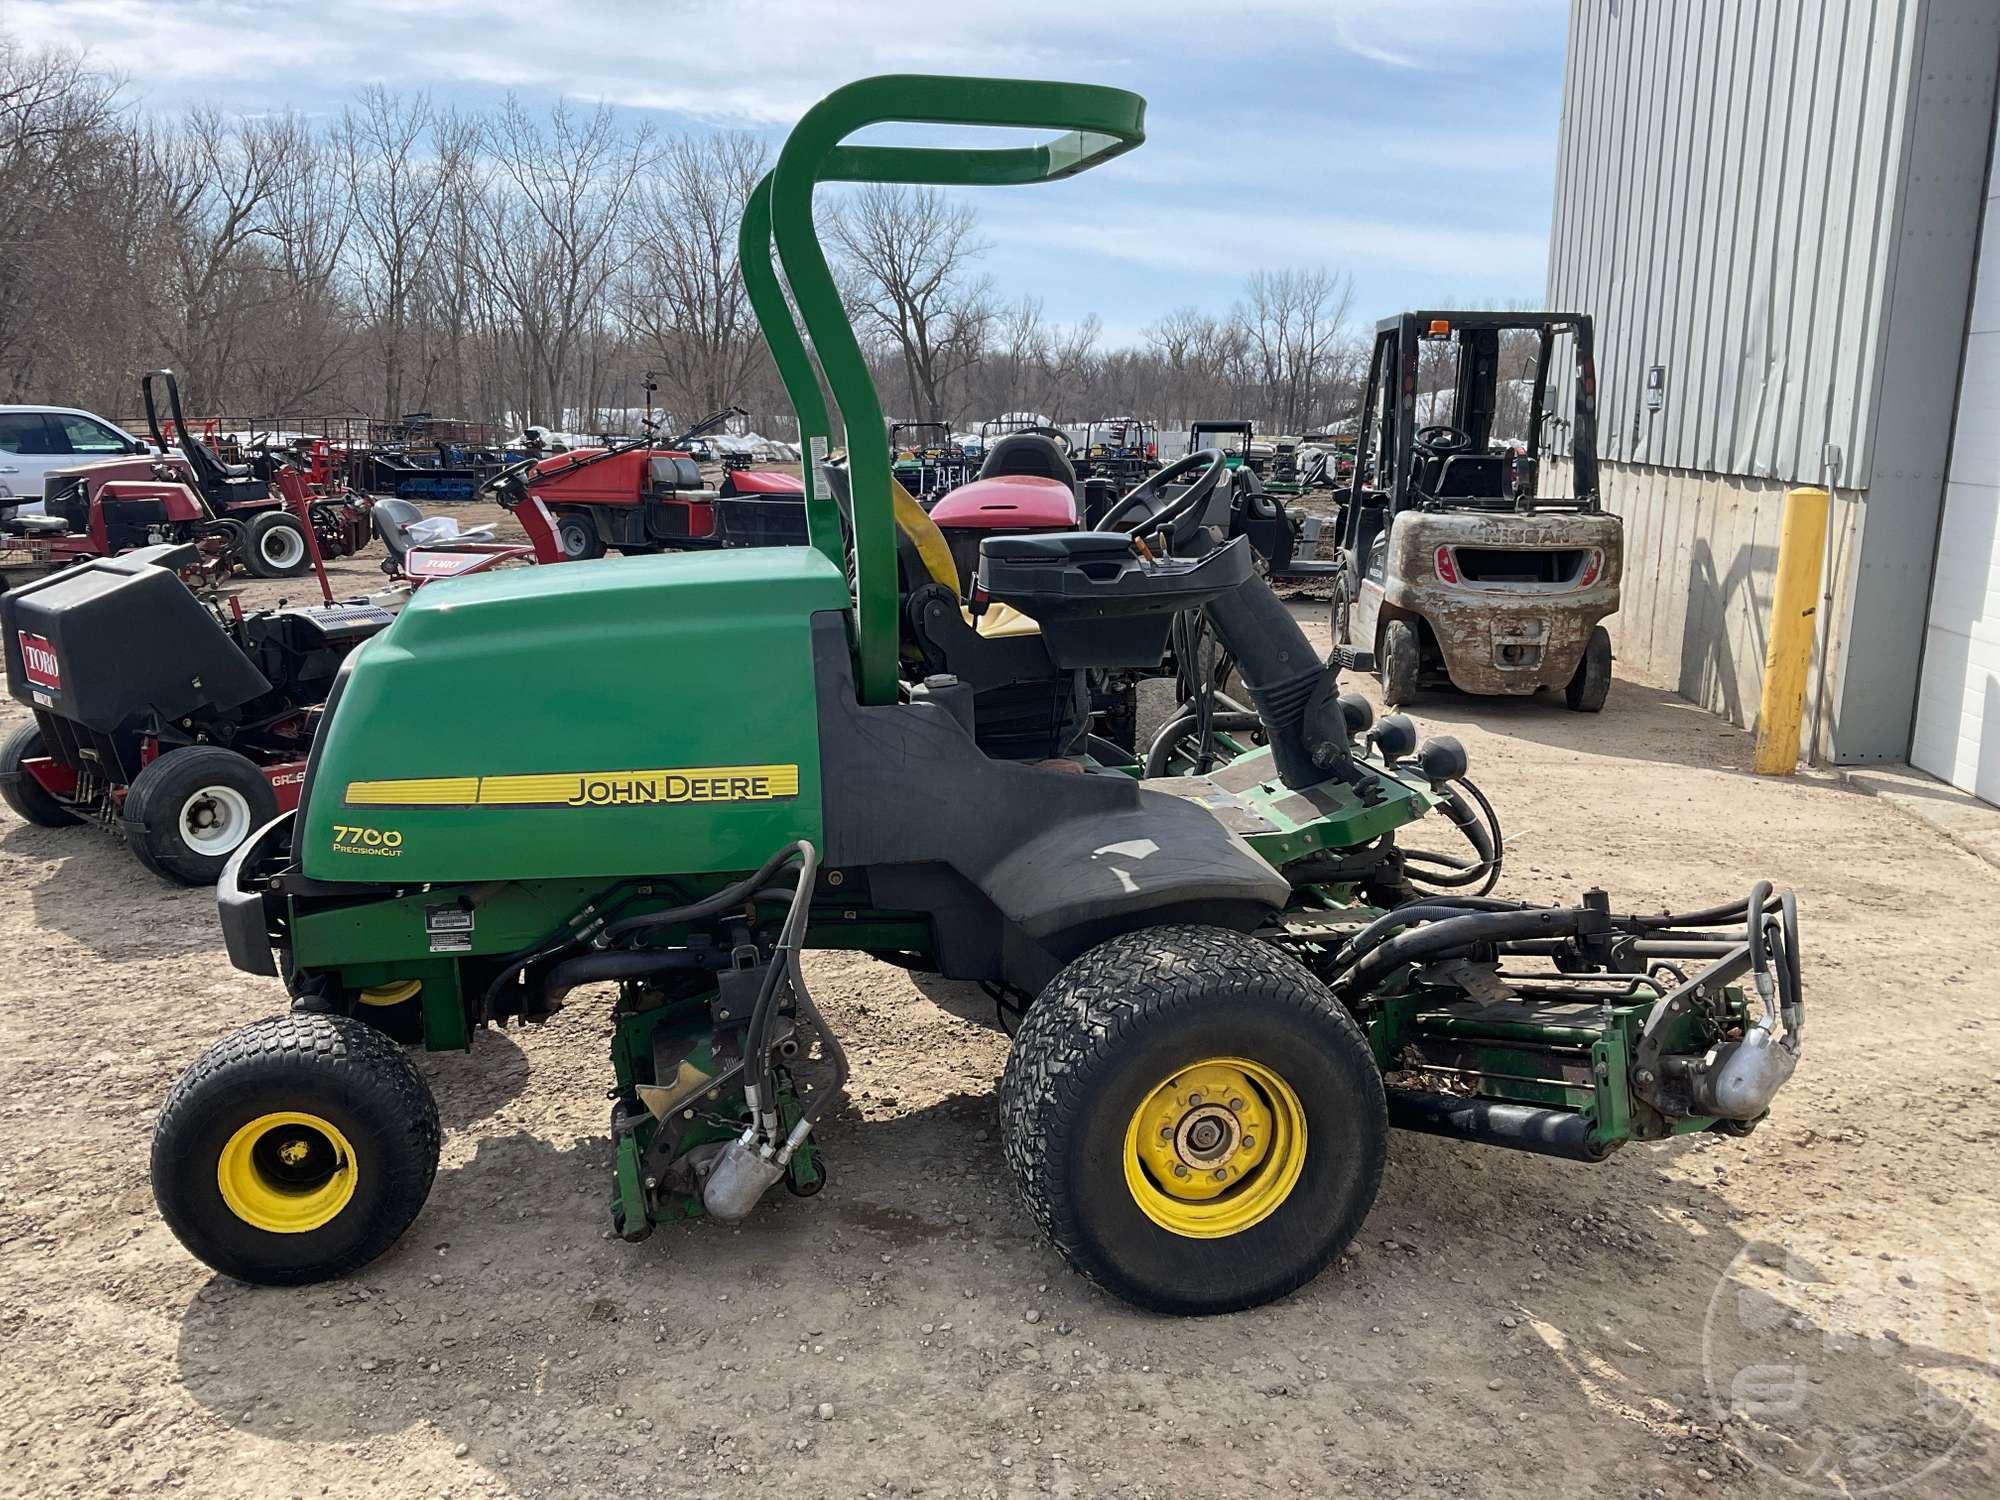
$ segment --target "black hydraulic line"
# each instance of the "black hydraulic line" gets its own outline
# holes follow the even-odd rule
[[[1780,929],[1784,952],[1783,977],[1788,984],[1790,1002],[1796,1006],[1802,995],[1796,895],[1787,889],[1780,897]]]
[[[1149,744],[1143,773],[1149,778],[1163,775],[1174,748],[1187,733],[1198,726],[1198,717],[1193,711],[1183,711],[1165,724]],[[1255,731],[1261,727],[1261,721],[1255,713],[1226,712],[1211,714],[1208,721],[1208,731],[1237,732]]]
[[[844,1090],[850,1075],[850,1067],[847,1055],[834,1032],[811,999],[798,972],[798,954],[795,948],[789,955],[788,966],[793,975],[793,991],[796,1003],[820,1035],[834,1069],[832,1085],[818,1094],[812,1101],[802,1106],[800,1120],[794,1127],[793,1134],[798,1134],[799,1125],[810,1128],[830,1101]]]
[[[772,857],[758,872],[714,895],[689,904],[614,923],[604,929],[601,941],[608,943],[627,933],[675,923],[698,921],[743,903],[762,885],[768,884],[772,875],[797,846],[789,846]],[[509,957],[483,994],[477,1020],[492,1013],[501,992],[536,963],[556,956],[579,944],[574,924],[570,933],[538,947],[520,951]]]
[[[708,897],[687,905],[624,919],[607,927],[603,936],[607,942],[614,942],[629,933],[704,920],[745,903],[758,891],[771,883],[781,867],[810,846],[800,841],[787,845],[772,856],[753,874]]]
[[[771,1018],[781,980],[791,983],[795,998],[805,991],[799,960],[819,859],[817,850],[809,841],[799,840],[783,849],[772,860],[788,859],[796,853],[801,860],[796,889],[778,938],[772,962],[759,991],[744,1038],[745,1066],[757,1090],[756,1100],[760,1111],[776,1110],[771,1085],[768,1045]]]
[[[1113,765],[1130,762],[1133,753],[1105,737],[1092,732],[1086,734],[1084,748],[1086,753],[1102,764]]]
[[[1478,895],[1486,895],[1498,881],[1504,859],[1504,844],[1499,820],[1489,801],[1469,778],[1455,778],[1443,788],[1440,803],[1447,817],[1472,846],[1478,859],[1468,862],[1428,851],[1408,848],[1404,852],[1406,860],[1442,866],[1450,873],[1441,874],[1409,872],[1410,881],[1447,889],[1479,884]],[[1455,788],[1462,786],[1474,797],[1485,818],[1484,824]]]
[[[1347,967],[1378,946],[1397,930],[1419,923],[1442,920],[1446,917],[1479,912],[1518,911],[1532,909],[1525,903],[1487,897],[1439,895],[1404,903],[1381,915],[1348,939],[1333,959],[1336,970]]]
[[[1762,974],[1768,971],[1767,928],[1766,908],[1772,895],[1772,887],[1769,881],[1760,879],[1754,883],[1745,904],[1747,913],[1746,936],[1753,973]]]
[[[1336,981],[1339,989],[1351,995],[1366,994],[1398,968],[1478,944],[1522,939],[1574,936],[1588,913],[1575,909],[1546,908],[1519,911],[1483,912],[1450,918],[1392,937],[1351,967],[1344,978]]]

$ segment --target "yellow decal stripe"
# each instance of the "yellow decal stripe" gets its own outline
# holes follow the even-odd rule
[[[349,806],[469,806],[478,800],[479,777],[445,777],[351,782],[347,788],[345,803]]]
[[[662,805],[791,799],[799,794],[799,767],[795,764],[566,772],[480,777],[422,778],[350,782],[345,800],[348,806],[469,806],[568,807]]]

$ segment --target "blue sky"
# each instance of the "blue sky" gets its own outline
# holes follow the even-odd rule
[[[1225,310],[1253,269],[1325,264],[1354,274],[1356,318],[1368,321],[1406,305],[1541,297],[1568,3],[1564,0],[978,0],[652,0],[316,0],[0,0],[0,25],[24,41],[83,47],[98,66],[125,75],[133,102],[163,108],[204,101],[232,110],[334,113],[352,89],[372,80],[478,106],[510,90],[527,100],[604,99],[666,130],[745,127],[781,140],[785,125],[831,86],[871,72],[910,71],[1081,79],[1133,88],[1149,99],[1148,143],[1139,151],[1065,184],[976,195],[991,247],[984,263],[1007,298],[1032,290],[1062,322],[1096,311],[1117,341],[1179,304]]]

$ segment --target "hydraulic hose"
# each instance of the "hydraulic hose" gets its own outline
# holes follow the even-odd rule
[[[1760,879],[1754,883],[1745,904],[1747,916],[1746,935],[1753,973],[1758,977],[1756,982],[1761,991],[1767,987],[1768,958],[1766,924],[1766,909],[1772,893],[1771,883]]]
[[[1441,867],[1447,873],[1409,872],[1409,880],[1433,887],[1451,889],[1478,884],[1475,895],[1484,896],[1497,884],[1504,859],[1504,844],[1500,822],[1490,802],[1470,779],[1460,777],[1445,785],[1440,802],[1446,816],[1473,847],[1477,859],[1468,862],[1421,849],[1404,850],[1406,860]],[[1462,786],[1477,804],[1480,811],[1477,815],[1457,790]]]
[[[1479,912],[1450,918],[1390,938],[1353,965],[1337,983],[1340,990],[1351,995],[1367,994],[1398,968],[1476,944],[1522,939],[1574,936],[1585,913],[1572,909],[1550,908],[1493,912]]]
[[[747,902],[757,891],[770,884],[782,866],[811,847],[802,840],[784,847],[772,856],[753,874],[708,897],[686,905],[624,919],[607,927],[604,933],[605,943],[614,943],[630,933],[704,920]]]
[[[1336,971],[1350,966],[1403,928],[1422,923],[1439,921],[1451,916],[1482,912],[1531,910],[1526,904],[1488,897],[1437,895],[1405,903],[1386,912],[1347,940],[1335,955],[1333,962]]]
[[[1164,775],[1174,748],[1187,733],[1198,726],[1199,716],[1193,708],[1185,708],[1163,726],[1149,745],[1143,774],[1150,778]],[[1261,729],[1261,719],[1253,712],[1222,712],[1209,715],[1208,728],[1224,732],[1247,732]]]
[[[800,1117],[789,1134],[777,1157],[780,1164],[788,1163],[832,1098],[843,1092],[850,1076],[848,1057],[831,1027],[827,1024],[802,983],[797,977],[798,956],[795,949],[788,963],[794,974],[794,993],[796,1005],[803,1010],[822,1040],[834,1069],[832,1085],[818,1094],[802,1108]]]
[[[819,861],[817,850],[809,841],[800,840],[786,847],[774,860],[798,855],[801,860],[796,887],[776,944],[771,963],[762,983],[745,1033],[746,1099],[768,1145],[776,1146],[776,1103],[770,1077],[769,1052],[770,1021],[781,980],[791,985],[795,998],[805,993],[799,957]]]

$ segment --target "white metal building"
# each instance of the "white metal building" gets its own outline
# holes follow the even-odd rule
[[[1793,484],[1826,483],[1835,493],[1823,690],[1807,708],[1823,752],[1843,763],[1906,760],[1992,801],[2000,797],[2000,214],[1982,239],[2000,72],[2000,0],[1573,0],[1547,300],[1597,315],[1602,485],[1628,526],[1625,605],[1611,624],[1623,669],[1749,726],[1757,713],[1782,493]]]

